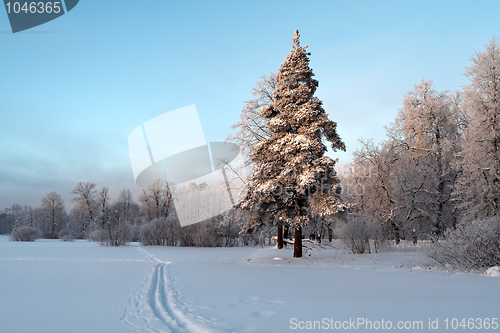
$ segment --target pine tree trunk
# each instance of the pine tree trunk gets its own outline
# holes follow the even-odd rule
[[[296,258],[301,258],[302,256],[302,227],[296,227],[295,230],[294,250],[294,254],[293,257]]]
[[[283,249],[283,237],[282,226],[280,225],[278,225],[277,230],[277,243],[278,249]]]

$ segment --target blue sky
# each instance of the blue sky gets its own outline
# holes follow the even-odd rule
[[[343,164],[349,161],[360,137],[382,140],[385,132],[383,127],[393,120],[406,93],[422,79],[433,79],[437,90],[458,90],[469,81],[463,75],[471,56],[500,33],[500,1],[246,1],[82,0],[72,11],[53,21],[23,32],[12,34],[6,12],[0,8],[0,114],[2,127],[0,133],[0,209],[15,204],[38,206],[42,196],[51,191],[59,192],[71,208],[70,191],[78,181],[93,181],[99,186],[109,186],[113,197],[123,188],[130,188],[135,195],[141,192],[134,182],[128,154],[127,139],[132,130],[149,119],[172,110],[195,103],[208,141],[223,141],[238,118],[245,99],[251,98],[250,91],[261,75],[276,72],[290,50],[294,31],[299,28],[302,45],[309,45],[311,65],[320,83],[317,93],[331,119],[337,122],[340,135],[347,144],[348,152],[335,154]]]

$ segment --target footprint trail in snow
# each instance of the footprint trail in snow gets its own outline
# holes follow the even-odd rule
[[[163,262],[147,251],[140,247],[136,247],[137,250],[149,258],[155,264],[150,270],[145,280],[129,300],[129,305],[124,313],[123,321],[136,328],[140,332],[145,332],[164,333],[171,332],[175,333],[200,332],[223,332],[219,325],[192,313],[179,299],[176,291],[173,285],[170,269],[171,262]]]

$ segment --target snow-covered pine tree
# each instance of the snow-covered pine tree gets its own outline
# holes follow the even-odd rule
[[[330,142],[334,152],[340,149],[345,151],[345,145],[337,133],[335,122],[329,120],[320,100],[314,96],[318,83],[309,65],[309,54],[300,44],[298,30],[293,36],[293,48],[277,74],[277,87],[274,92],[273,104],[261,109],[261,115],[268,120],[268,125],[272,135],[258,143],[251,154],[251,158],[254,165],[253,172],[248,181],[248,195],[241,204],[242,208],[249,210],[248,220],[242,231],[254,231],[263,223],[284,224],[295,228],[294,257],[302,257],[302,226],[308,223],[312,215],[333,215],[344,208],[337,194],[339,180],[334,168],[335,161],[324,155],[327,150],[323,138]]]
[[[472,59],[472,65],[467,68],[466,74],[471,80],[470,85],[465,88],[464,98],[466,110],[470,118],[469,126],[463,142],[462,161],[459,163],[462,171],[455,194],[461,202],[466,220],[470,220],[500,215],[500,47],[498,39],[493,38],[484,51],[478,52]]]

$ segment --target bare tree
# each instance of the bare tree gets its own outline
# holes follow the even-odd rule
[[[143,189],[141,195],[139,196],[139,200],[141,204],[141,210],[145,216],[148,222],[156,218],[167,218],[169,214],[173,212],[173,200],[171,192],[167,184],[164,180],[157,178],[149,184],[147,189]]]
[[[54,192],[50,192],[45,196],[41,199],[41,210],[43,214],[46,221],[49,221],[46,225],[48,228],[43,229],[44,232],[49,232],[53,234],[60,231],[63,225],[65,218],[65,209],[64,202],[62,198],[58,193]]]
[[[237,130],[236,134],[228,136],[227,141],[235,142],[245,155],[247,164],[251,164],[250,156],[254,149],[255,145],[265,139],[270,137],[272,134],[269,129],[266,119],[261,115],[260,110],[273,104],[274,100],[273,94],[277,86],[276,78],[276,74],[270,73],[271,74],[261,76],[261,80],[250,90],[254,98],[244,101],[245,105],[241,113],[239,121],[231,127]]]
[[[118,199],[116,203],[116,208],[119,214],[120,220],[127,221],[130,223],[136,223],[139,213],[139,205],[135,201],[130,190],[131,189],[123,189],[120,193]]]
[[[75,196],[72,201],[76,202],[75,211],[77,214],[81,223],[82,231],[85,233],[94,222],[97,214],[99,204],[98,203],[98,197],[97,192],[95,188],[97,184],[86,181],[88,182],[79,182],[71,192]]]
[[[361,147],[353,153],[354,157],[353,161],[350,165],[343,186],[343,195],[346,201],[350,203],[349,213],[355,217],[363,215],[370,216],[378,221],[382,228],[395,239],[398,244],[403,236],[403,227],[398,218],[399,211],[403,206],[402,199],[395,183],[399,180],[396,176],[396,172],[400,172],[399,158],[390,142],[386,142],[376,145],[370,140],[364,140],[360,139]]]

